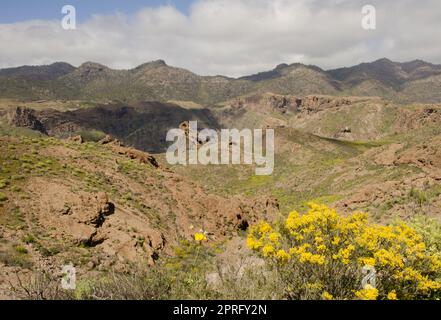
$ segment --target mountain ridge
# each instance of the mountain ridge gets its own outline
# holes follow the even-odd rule
[[[166,102],[171,100],[191,101],[205,105],[212,105],[251,93],[271,92],[278,94],[308,95],[313,94],[377,96],[404,103],[414,102],[431,103],[441,102],[441,94],[437,94],[441,85],[441,66],[420,60],[414,60],[406,62],[395,62],[385,58],[371,62],[363,63],[354,66],[325,70],[313,65],[306,65],[301,63],[279,64],[274,69],[236,78],[219,75],[213,76],[202,76],[183,68],[169,66],[163,59],[145,63],[131,69],[113,69],[95,62],[86,62],[77,67],[61,62],[40,66],[25,66],[13,68],[0,69],[0,98],[16,98],[33,100],[44,99],[73,99],[102,101],[107,100],[119,100],[127,102],[150,101]]]

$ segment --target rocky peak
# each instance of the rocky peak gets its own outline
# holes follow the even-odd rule
[[[289,65],[285,63],[284,63],[277,65],[275,69],[273,70],[279,70],[284,69],[288,67],[289,67]]]
[[[101,71],[105,69],[107,69],[107,67],[103,65],[98,63],[92,62],[88,61],[90,62],[86,62],[80,65],[79,69],[82,70],[97,70]]]
[[[165,61],[161,59],[153,61],[149,64],[153,65],[162,66],[167,66],[167,65]]]
[[[168,66],[164,60],[158,59],[160,60],[157,60],[145,63],[140,65],[133,70],[139,71],[139,70],[155,68],[160,67],[168,67]]]
[[[102,75],[102,74],[110,69],[107,67],[98,63],[90,62],[86,62],[81,65],[77,70],[78,73],[81,78],[86,79],[94,78],[94,77]]]

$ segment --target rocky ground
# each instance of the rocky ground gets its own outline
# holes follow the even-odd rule
[[[80,274],[91,273],[109,270],[127,271],[131,263],[153,264],[162,255],[171,254],[173,247],[183,239],[191,239],[196,232],[204,232],[213,241],[221,241],[247,227],[259,219],[273,216],[277,210],[277,202],[272,198],[258,197],[250,199],[239,196],[230,198],[209,194],[199,185],[157,163],[154,157],[144,152],[124,146],[119,142],[108,138],[98,143],[85,143],[78,138],[63,141],[51,138],[2,137],[0,141],[1,151],[2,199],[0,209],[0,267],[2,295],[6,294],[12,274],[26,274],[31,270],[42,269],[55,272],[65,263],[72,262],[78,267]]]

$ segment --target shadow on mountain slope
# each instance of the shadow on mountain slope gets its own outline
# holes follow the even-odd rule
[[[208,128],[219,129],[219,124],[208,109],[185,109],[173,104],[167,104],[156,102],[144,102],[134,105],[129,105],[118,103],[64,112],[51,109],[41,110],[41,111],[18,108],[12,111],[9,117],[14,123],[24,127],[28,123],[39,122],[46,133],[51,136],[66,137],[80,133],[94,135],[99,138],[105,134],[109,134],[128,144],[145,151],[156,153],[166,151],[166,134],[169,129],[178,128],[180,123],[191,120],[197,120],[200,128]],[[20,117],[32,117],[31,121]]]

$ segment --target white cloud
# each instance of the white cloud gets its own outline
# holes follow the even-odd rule
[[[95,16],[77,25],[77,30],[66,31],[61,28],[60,21],[28,21],[9,24],[0,24],[0,68],[28,64],[40,64],[63,61],[78,65],[86,61],[96,61],[115,68],[131,68],[150,60],[163,59],[169,64],[186,68],[203,75],[222,74],[232,76],[239,76],[269,69],[282,62],[290,63],[299,62],[314,64],[327,68],[346,66],[383,57],[401,61],[419,58],[441,64],[441,2],[437,0],[374,0],[370,1],[356,0],[201,0],[194,3],[188,16],[169,6],[143,9],[131,16],[120,14]],[[366,4],[374,4],[377,10],[377,31],[368,31],[361,29],[361,7]]]

